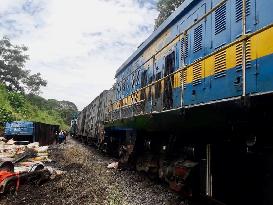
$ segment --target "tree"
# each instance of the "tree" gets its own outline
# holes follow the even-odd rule
[[[41,73],[30,75],[30,70],[24,69],[25,63],[29,60],[29,56],[25,54],[27,47],[23,46],[13,45],[7,37],[3,37],[0,41],[0,83],[4,84],[10,90],[23,92],[25,87],[30,92],[38,93],[41,86],[46,86],[47,82],[41,78]]]
[[[74,117],[73,114],[78,113],[78,111],[77,106],[73,103],[69,101],[58,101],[54,99],[49,99],[47,100],[41,97],[34,94],[28,94],[27,96],[29,101],[32,104],[36,106],[41,110],[49,110],[53,112],[51,113],[58,113],[59,116],[63,119],[64,119],[64,122],[69,125],[73,117]]]
[[[5,37],[0,41],[0,82],[6,85],[10,90],[20,91],[24,90],[23,89],[20,84],[22,79],[26,78],[29,72],[28,70],[23,70],[24,66],[26,62],[29,58],[28,56],[23,53],[28,49],[24,46],[15,46],[11,44],[9,39]]]
[[[31,75],[21,81],[26,85],[26,89],[27,89],[29,93],[37,94],[37,96],[40,92],[40,88],[41,86],[45,86],[47,85],[47,81],[43,80],[40,73],[35,74]]]
[[[155,31],[172,13],[186,0],[159,0],[157,4],[157,8],[159,12],[159,14],[156,20],[155,21]]]
[[[55,108],[52,109],[58,110],[58,111],[61,115],[61,116],[67,124],[69,124],[73,117],[73,114],[78,112],[77,106],[73,103],[69,101],[56,101],[56,99],[54,103],[54,100],[52,99],[50,99],[47,101],[52,103],[52,106],[55,103]]]

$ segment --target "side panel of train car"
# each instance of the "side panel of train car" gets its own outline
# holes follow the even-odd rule
[[[109,89],[111,90],[105,90],[88,105],[83,110],[79,115],[77,121],[77,136],[81,138],[81,140],[90,144],[99,144],[103,141],[104,137],[104,122],[110,120],[111,117],[110,108],[113,102],[114,98],[114,94],[113,89]]]
[[[55,132],[59,130],[59,126],[57,125],[50,125],[42,123],[37,122],[19,121],[16,121],[12,122],[7,122],[5,125],[5,136],[8,140],[12,138],[16,141],[20,141],[39,142],[41,146],[42,145],[47,145],[52,144],[55,140]]]

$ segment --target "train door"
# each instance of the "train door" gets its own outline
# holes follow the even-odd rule
[[[174,72],[175,60],[175,52],[173,51],[172,53],[167,56],[166,56],[165,60],[165,64],[164,77],[166,77],[165,79],[164,80],[164,84],[163,101],[163,110],[167,110],[172,109],[173,105],[172,84],[173,80],[173,76],[169,76],[169,75]]]

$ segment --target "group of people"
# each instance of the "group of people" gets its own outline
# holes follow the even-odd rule
[[[63,130],[59,131],[61,132],[56,131],[55,135],[56,139],[56,143],[60,144],[64,142],[66,142],[67,135],[68,135],[67,131]]]

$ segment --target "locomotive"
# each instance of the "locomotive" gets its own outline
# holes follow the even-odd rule
[[[273,186],[273,169],[271,165],[273,158],[273,145],[270,138],[272,132],[273,74],[273,15],[273,0],[185,0],[177,10],[148,38],[138,48],[118,69],[115,76],[116,82],[112,88],[104,91],[79,113],[77,120],[77,137],[86,143],[96,145],[101,149],[119,156],[121,162],[134,164],[138,171],[143,171],[168,183],[172,189],[189,197],[194,196],[225,204],[273,204],[271,193]]]

